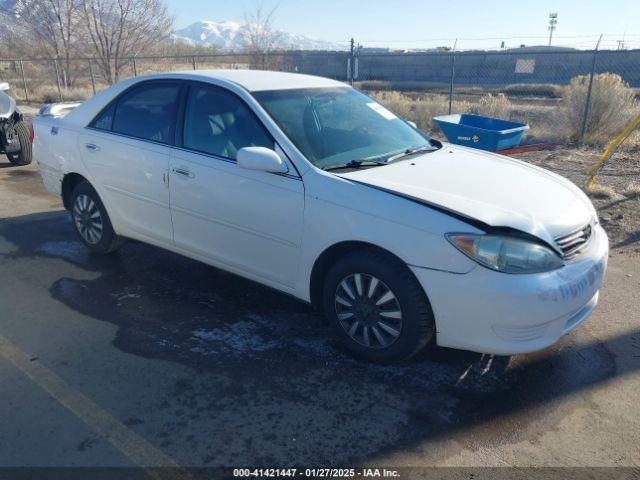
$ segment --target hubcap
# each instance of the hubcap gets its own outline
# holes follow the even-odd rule
[[[94,201],[88,195],[79,195],[74,202],[73,213],[73,219],[76,227],[82,238],[89,244],[95,244],[99,243],[102,237],[103,228],[103,224],[100,211]]]
[[[402,314],[400,305],[395,295],[387,285],[374,276],[362,273],[354,273],[344,278],[338,285],[335,295],[335,312],[342,326],[350,337],[358,343],[367,347],[377,349],[389,347],[396,341],[400,334],[402,327]]]

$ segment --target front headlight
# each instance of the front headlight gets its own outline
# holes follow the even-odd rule
[[[563,262],[559,255],[548,247],[536,242],[511,236],[487,234],[462,234],[452,233],[445,236],[456,248],[469,257],[484,266],[493,270],[513,274],[521,274],[547,272],[563,266]]]

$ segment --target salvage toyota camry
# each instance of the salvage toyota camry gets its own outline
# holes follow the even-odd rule
[[[81,241],[98,255],[113,252],[127,237],[147,242],[246,277],[312,303],[324,312],[337,338],[351,351],[371,361],[390,362],[411,357],[432,341],[442,346],[496,354],[517,354],[547,347],[585,320],[595,308],[608,257],[608,239],[588,198],[568,180],[537,167],[507,157],[441,143],[423,133],[364,94],[337,81],[305,75],[255,71],[218,71],[159,74],[125,80],[103,91],[63,116],[44,116],[35,120],[34,151],[47,189],[61,196]]]

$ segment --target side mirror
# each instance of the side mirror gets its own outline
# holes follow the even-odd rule
[[[237,154],[237,162],[239,167],[245,169],[261,171],[273,173],[287,173],[288,169],[287,165],[275,151],[265,147],[244,147],[239,150]]]
[[[8,91],[10,88],[9,84],[6,82],[0,82],[0,91]]]
[[[408,124],[415,129],[418,129],[417,124],[415,122],[411,121],[407,121]]]

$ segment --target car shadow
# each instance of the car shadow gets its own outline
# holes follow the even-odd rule
[[[168,392],[164,408],[180,421],[168,424],[174,442],[197,442],[198,423],[215,416],[216,432],[201,432],[207,438],[206,447],[200,444],[202,465],[281,465],[295,462],[328,465],[358,464],[373,458],[422,447],[429,442],[453,437],[457,440],[448,452],[541,435],[582,403],[562,401],[573,394],[585,394],[593,386],[640,370],[639,331],[597,342],[578,329],[549,350],[511,358],[432,347],[409,362],[391,366],[369,364],[352,358],[335,346],[323,321],[307,304],[255,283],[155,247],[132,241],[109,257],[94,257],[76,240],[66,212],[47,212],[1,221],[0,236],[17,247],[7,255],[16,258],[26,257],[59,258],[100,275],[89,281],[62,275],[49,287],[52,297],[87,316],[119,326],[113,345],[127,353],[179,363],[190,367],[194,375],[176,380],[174,392]],[[621,359],[620,352],[633,352],[627,356]]]

